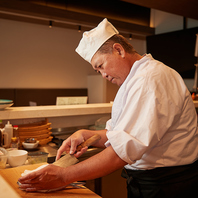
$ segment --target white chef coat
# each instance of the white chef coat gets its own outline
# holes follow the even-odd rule
[[[152,169],[156,167],[172,166],[179,165],[189,164],[195,161],[198,157],[198,144],[197,121],[197,117],[194,105],[191,96],[180,75],[174,70],[160,62],[153,59],[151,55],[147,54],[141,59],[135,62],[129,74],[119,89],[114,101],[112,109],[112,114],[111,119],[107,121],[106,128],[108,141],[104,144],[107,146],[111,145],[120,158],[129,163],[124,168],[131,169]]]

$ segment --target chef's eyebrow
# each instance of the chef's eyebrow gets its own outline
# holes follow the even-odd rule
[[[96,63],[94,66],[95,71],[99,66],[100,65]]]

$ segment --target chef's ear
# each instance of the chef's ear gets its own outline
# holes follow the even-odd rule
[[[125,53],[126,53],[123,47],[121,47],[123,46],[118,43],[114,43],[113,46],[113,50],[116,50],[114,51],[123,57],[125,57]]]

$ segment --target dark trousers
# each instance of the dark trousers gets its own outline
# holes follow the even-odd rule
[[[123,169],[122,176],[127,179],[128,198],[198,198],[198,160],[192,164],[180,166],[156,168],[151,170],[131,170]]]

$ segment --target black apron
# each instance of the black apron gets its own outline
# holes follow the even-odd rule
[[[122,177],[126,178],[127,182],[128,198],[198,198],[198,160],[192,164],[188,165],[177,166],[171,167],[163,167],[157,168],[150,170],[135,170],[123,169],[122,173]]]

